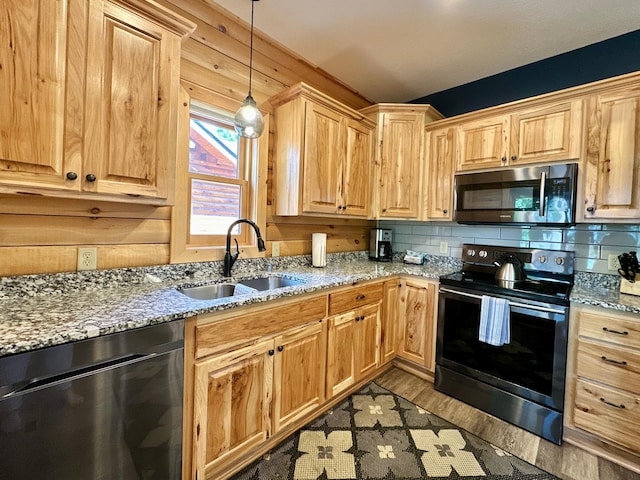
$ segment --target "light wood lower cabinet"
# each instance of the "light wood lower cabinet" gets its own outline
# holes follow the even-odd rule
[[[216,356],[196,363],[195,368],[194,395],[194,439],[193,478],[204,478],[229,457],[236,457],[251,450],[266,440],[271,432],[270,408],[273,386],[273,357],[268,353],[275,347],[272,339],[254,345]]]
[[[435,324],[436,286],[434,282],[417,279],[403,279],[400,296],[399,315],[399,337],[398,356],[424,367],[431,371],[434,369],[435,356],[434,343]]]
[[[330,398],[340,393],[377,368],[378,364],[379,312],[379,304],[378,303],[328,318],[328,350],[327,373],[327,394]]]
[[[326,342],[326,322],[317,322],[312,325],[286,333],[275,338],[274,371],[273,421],[274,431],[278,431],[288,425],[304,417],[323,403],[325,399]]]
[[[218,478],[216,472],[228,468],[230,462],[258,447],[273,434],[311,412],[324,402],[325,384],[326,330],[324,321],[318,321],[311,324],[233,351],[211,356],[195,363],[194,370],[194,448],[193,470],[194,478]]]
[[[577,320],[577,340],[569,347],[573,354],[569,359],[569,366],[573,361],[575,366],[569,372],[569,397],[574,400],[569,406],[572,413],[573,426],[594,435],[597,439],[638,452],[640,451],[640,380],[640,323],[634,315],[609,311],[601,308],[577,306],[571,320]]]
[[[380,320],[380,355],[379,353],[380,364],[385,364],[391,361],[396,357],[397,351],[397,342],[399,327],[399,308],[400,290],[402,286],[402,282],[398,278],[386,281],[383,285],[383,300],[381,305]]]

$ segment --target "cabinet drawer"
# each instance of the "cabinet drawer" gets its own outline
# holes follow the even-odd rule
[[[636,396],[578,379],[576,387],[576,395],[574,415],[574,422],[578,427],[636,451],[640,450],[640,399]]]
[[[629,347],[640,348],[640,319],[636,319],[629,317],[608,315],[599,311],[585,311],[580,311],[579,335],[606,341]]]
[[[236,316],[196,327],[196,359],[242,343],[247,343],[254,339],[280,333],[290,328],[305,324],[314,320],[321,320],[325,317],[326,305],[326,296],[322,295],[277,307],[256,309]]]
[[[590,378],[618,388],[640,394],[640,352],[633,350],[591,341],[580,340],[578,344],[577,365],[577,372],[578,376]]]
[[[342,292],[333,293],[329,295],[329,315],[333,315],[350,310],[352,310],[364,305],[381,301],[383,292],[383,283],[378,283],[366,285],[356,285],[349,289]]]

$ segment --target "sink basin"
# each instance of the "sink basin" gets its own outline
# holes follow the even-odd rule
[[[260,278],[250,279],[240,281],[241,284],[255,289],[261,291],[269,290],[286,287],[299,285],[303,283],[301,281],[283,277],[273,276]]]
[[[233,296],[235,291],[236,284],[232,283],[220,283],[222,284],[217,284],[186,288],[179,290],[181,293],[197,300],[210,300],[223,298]]]

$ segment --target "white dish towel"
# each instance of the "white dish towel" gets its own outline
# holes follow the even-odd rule
[[[509,301],[505,299],[482,295],[479,333],[479,341],[495,346],[500,346],[510,343],[510,308]]]

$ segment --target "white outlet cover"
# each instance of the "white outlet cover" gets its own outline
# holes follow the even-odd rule
[[[77,271],[95,270],[97,267],[97,248],[93,247],[94,248],[78,248],[77,261]]]

